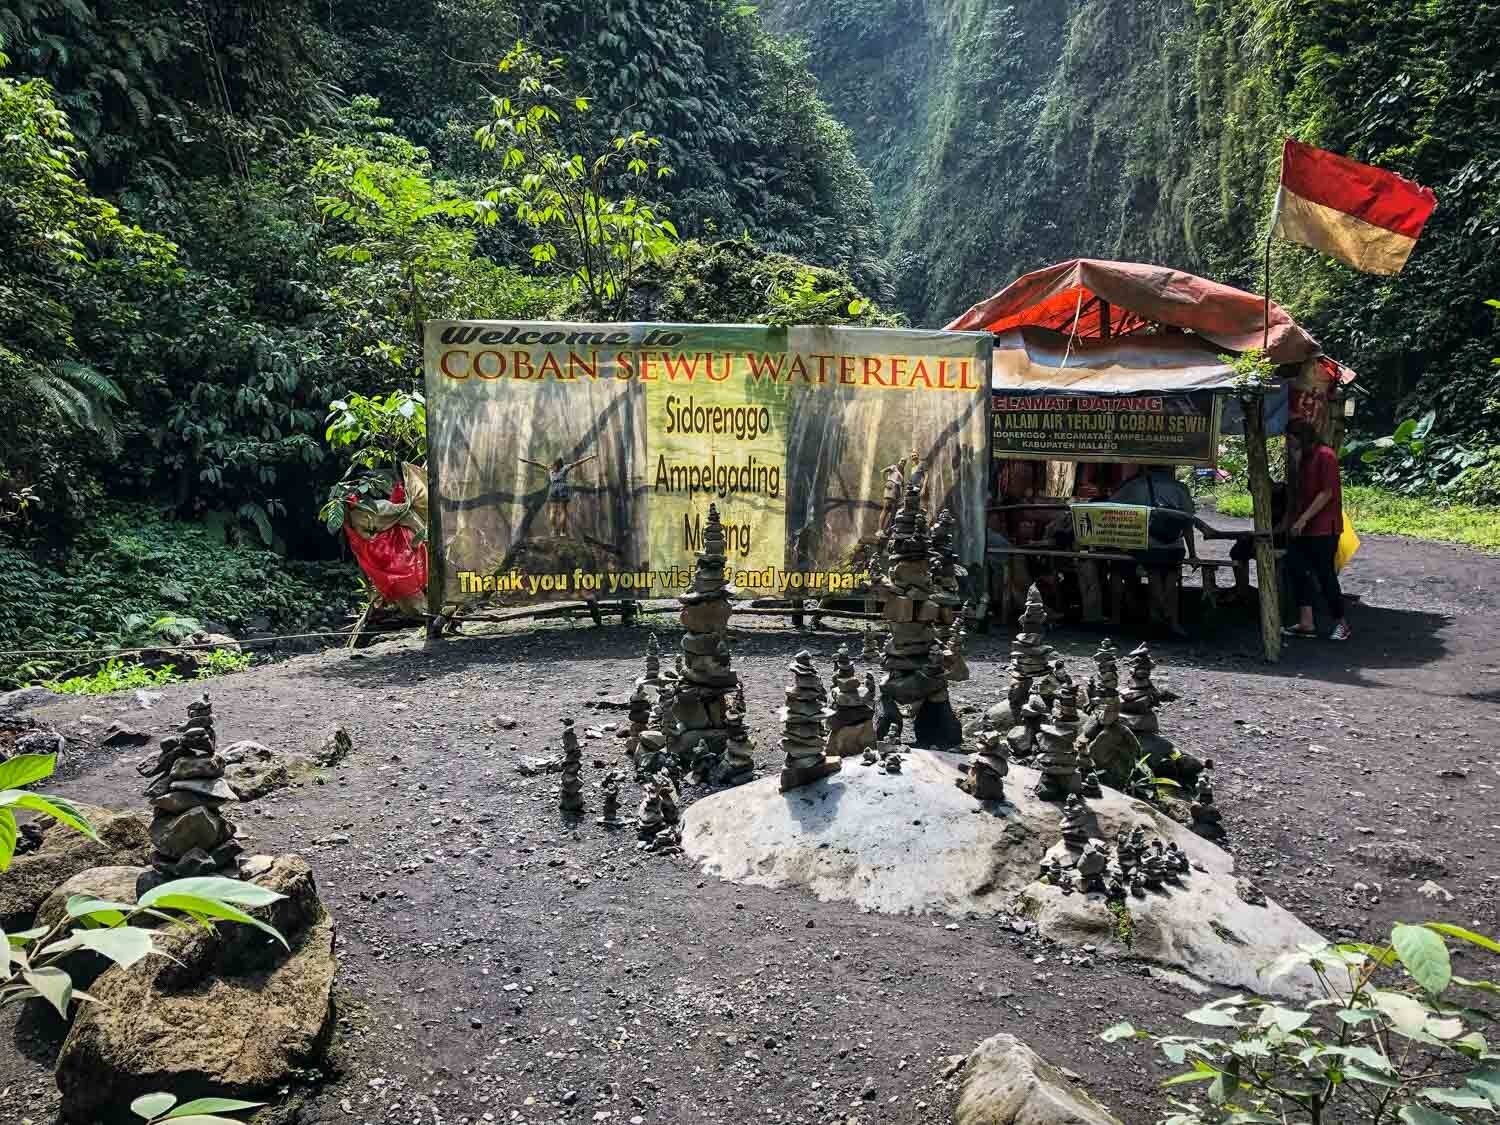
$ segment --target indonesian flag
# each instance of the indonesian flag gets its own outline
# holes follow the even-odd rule
[[[1316,248],[1363,272],[1385,275],[1400,273],[1437,201],[1432,191],[1400,176],[1293,140],[1286,140],[1272,232],[1282,238]]]

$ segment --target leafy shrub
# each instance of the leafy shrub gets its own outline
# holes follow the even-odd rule
[[[52,682],[45,685],[51,690],[62,694],[85,695],[100,695],[126,690],[155,687],[179,681],[181,677],[171,668],[151,668],[119,658],[108,660],[104,666],[92,674],[76,676]]]
[[[6,596],[0,599],[0,650],[133,648],[141,642],[141,624],[188,616],[225,632],[243,629],[255,618],[264,617],[272,628],[288,633],[306,632],[341,619],[354,605],[359,594],[355,568],[344,564],[293,562],[251,543],[228,544],[204,524],[172,520],[145,506],[130,506],[101,512],[65,557],[45,559],[17,546],[0,546],[0,569],[6,574]],[[46,679],[77,665],[90,654],[0,657],[0,685],[11,686],[23,679]]]
[[[226,649],[215,649],[205,653],[200,653],[197,658],[196,678],[201,680],[232,673],[248,670],[253,662],[252,654]]]
[[[1163,1119],[1164,1125],[1318,1124],[1332,1120],[1418,1125],[1460,1125],[1447,1110],[1476,1111],[1488,1118],[1500,1109],[1500,1057],[1471,1025],[1492,1022],[1493,1017],[1468,1005],[1474,993],[1500,994],[1500,984],[1455,976],[1445,937],[1500,954],[1500,943],[1456,926],[1430,922],[1424,926],[1396,925],[1384,947],[1358,943],[1304,946],[1280,958],[1271,971],[1273,978],[1303,967],[1313,970],[1323,997],[1298,1006],[1235,995],[1213,1001],[1185,1015],[1188,1021],[1220,1031],[1214,1035],[1155,1035],[1121,1022],[1102,1034],[1106,1042],[1138,1037],[1153,1042],[1172,1064],[1189,1068],[1166,1081],[1169,1088],[1206,1083],[1205,1102],[1173,1102],[1176,1112]]]

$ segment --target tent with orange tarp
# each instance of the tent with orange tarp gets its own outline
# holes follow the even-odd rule
[[[1323,378],[1347,385],[1355,374],[1324,355],[1318,342],[1274,302],[1270,303],[1268,336],[1266,303],[1261,296],[1164,266],[1077,258],[1024,275],[991,297],[975,305],[945,326],[950,330],[986,331],[1011,338],[1012,330],[1049,328],[1075,341],[1111,340],[1125,337],[1178,332],[1198,337],[1208,345],[1184,360],[1184,373],[1192,369],[1194,386],[1205,387],[1202,352],[1244,352],[1259,348],[1268,340],[1267,354],[1275,364],[1303,366],[1314,360]],[[1075,346],[1065,357],[1074,390],[1110,393],[1104,385],[1084,387],[1075,369],[1088,370],[1090,357],[1109,354],[1112,369],[1119,375],[1118,350]],[[1156,355],[1144,368],[1163,391],[1182,387],[1173,364]],[[1228,388],[1233,379],[1225,366],[1219,383]],[[1141,390],[1140,378],[1130,388]]]

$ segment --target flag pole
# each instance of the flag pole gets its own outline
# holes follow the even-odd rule
[[[1244,414],[1248,481],[1252,499],[1259,608],[1265,659],[1273,664],[1279,661],[1282,647],[1280,589],[1274,546],[1271,505],[1271,485],[1264,413],[1264,386],[1246,387],[1242,397]],[[1264,251],[1264,311],[1262,356],[1268,360],[1271,295],[1271,251],[1280,199],[1279,189],[1268,227]]]

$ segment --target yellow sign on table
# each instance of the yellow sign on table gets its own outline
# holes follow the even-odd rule
[[[1071,505],[1076,545],[1080,547],[1093,547],[1127,551],[1144,550],[1149,547],[1149,517],[1151,510],[1148,506],[1104,503],[1087,503]]]

